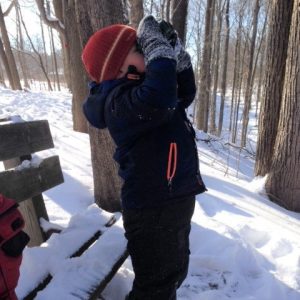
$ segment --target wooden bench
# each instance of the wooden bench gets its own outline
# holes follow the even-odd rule
[[[40,218],[49,220],[42,193],[47,190],[63,183],[63,177],[58,156],[53,156],[37,161],[32,161],[32,154],[36,152],[49,149],[54,147],[48,121],[44,120],[42,121],[23,122],[13,123],[10,118],[0,120],[0,161],[2,161],[6,170],[0,173],[0,193],[9,198],[16,200],[23,215],[26,223],[25,230],[30,237],[30,246],[35,246],[39,245],[46,240],[46,236],[40,225]]]
[[[8,119],[0,120],[0,161],[3,161],[6,170],[0,173],[0,193],[17,201],[26,223],[25,230],[31,238],[30,246],[37,246],[46,240],[47,236],[40,227],[40,217],[48,221],[48,216],[42,196],[43,192],[63,182],[63,177],[58,156],[53,156],[37,161],[30,154],[54,147],[48,121],[38,121],[13,123]],[[65,287],[64,295],[60,295],[61,299],[71,296],[80,299],[97,299],[107,284],[113,277],[128,256],[126,249],[126,242],[121,220],[117,221],[113,214],[102,211],[99,215],[99,228],[91,228],[81,240],[68,240],[72,234],[77,234],[78,228],[69,227],[52,235],[50,240],[39,249],[44,250],[54,250],[58,253],[61,244],[71,242],[73,247],[68,253],[62,253],[57,259],[57,263],[71,267],[81,261],[85,262],[85,258],[95,251],[99,254],[95,256],[95,263],[100,266],[96,273],[93,265],[86,265],[82,270],[80,277],[89,276],[89,280],[78,282],[76,287],[72,286],[68,287],[68,282],[64,283]],[[34,299],[38,293],[48,293],[54,290],[53,295],[56,295],[57,286],[66,275],[63,269],[53,274],[46,269],[41,272],[33,272],[34,284],[24,287],[27,292],[23,291],[20,299]],[[31,261],[31,268],[35,269],[35,262]],[[26,252],[23,259],[26,260]],[[22,282],[22,271],[20,279]]]
[[[70,240],[74,234],[78,232],[78,228],[69,227],[51,237],[51,241],[48,247],[54,253],[60,253],[53,263],[58,264],[60,269],[51,274],[48,269],[43,273],[35,273],[34,268],[40,269],[37,265],[39,262],[33,262],[33,266],[30,272],[34,275],[33,282],[40,282],[36,286],[27,281],[27,286],[23,286],[23,290],[19,295],[22,299],[27,300],[34,299],[38,292],[40,299],[46,298],[49,299],[49,295],[55,295],[56,299],[72,298],[85,299],[97,299],[101,293],[127,258],[126,242],[122,225],[121,220],[117,221],[114,215],[105,212],[105,214],[99,214],[99,227],[96,232],[91,229],[89,233],[85,236],[86,242]],[[73,242],[75,251],[61,254],[58,246],[63,242]],[[92,258],[92,263],[85,257],[90,255]],[[40,249],[46,251],[47,246]],[[63,284],[64,290],[60,291]],[[76,270],[70,273],[70,269]],[[76,278],[73,281],[72,276]],[[26,252],[24,258],[26,260]],[[80,264],[80,268],[76,267]],[[20,279],[22,281],[22,273]]]

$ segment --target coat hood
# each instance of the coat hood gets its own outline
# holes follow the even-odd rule
[[[105,120],[105,105],[108,94],[112,91],[113,88],[122,83],[126,79],[122,78],[121,79],[115,80],[104,81],[98,85],[96,82],[91,82],[89,85],[90,92],[88,96],[83,105],[83,111],[85,116],[91,125],[99,129],[103,129],[107,127]]]

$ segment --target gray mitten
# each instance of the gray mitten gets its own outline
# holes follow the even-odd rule
[[[191,62],[191,58],[188,52],[186,51],[185,50],[179,38],[177,38],[176,43],[174,49],[177,60],[177,67],[176,69],[177,73],[181,72],[191,67],[192,63]]]
[[[159,58],[168,58],[176,60],[175,53],[173,48],[162,34],[158,23],[153,16],[147,16],[142,19],[137,30],[137,41],[140,46],[144,54],[146,66],[153,60]]]

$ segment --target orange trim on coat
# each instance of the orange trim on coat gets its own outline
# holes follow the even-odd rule
[[[177,166],[177,144],[175,143],[170,143],[169,153],[167,171],[167,179],[170,183],[171,182],[175,175]]]

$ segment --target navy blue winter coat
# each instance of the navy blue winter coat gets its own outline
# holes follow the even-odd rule
[[[123,78],[117,80],[105,81],[100,84],[92,84],[89,95],[83,106],[84,113],[90,124],[100,129],[107,127],[116,145],[116,151],[113,158],[119,163],[119,174],[124,181],[121,193],[123,209],[136,209],[156,207],[174,202],[185,196],[196,195],[206,190],[199,171],[198,158],[194,130],[186,115],[185,109],[190,105],[194,98],[196,90],[194,76],[192,68],[176,74],[176,62],[165,58],[161,58],[151,62],[147,67],[145,74],[138,80],[132,80],[130,74]]]

